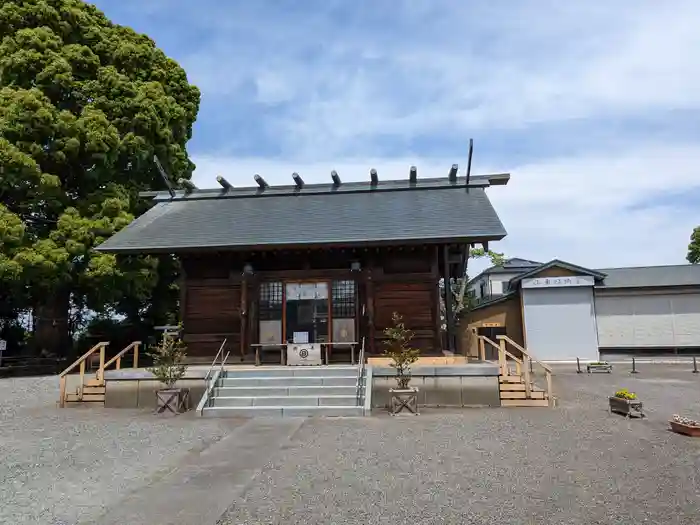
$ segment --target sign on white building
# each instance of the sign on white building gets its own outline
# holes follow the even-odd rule
[[[522,284],[522,288],[547,288],[562,287],[585,286],[593,286],[595,283],[593,276],[568,276],[564,277],[542,277],[526,279],[523,279]]]

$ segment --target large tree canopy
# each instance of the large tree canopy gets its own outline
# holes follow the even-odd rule
[[[144,210],[146,203],[138,199],[138,191],[164,185],[152,162],[154,153],[173,176],[189,178],[194,168],[185,150],[199,106],[199,90],[188,83],[184,70],[155,46],[150,38],[110,22],[97,8],[80,0],[5,0],[0,7],[0,296],[13,295],[36,314],[37,336],[41,338],[41,323],[52,326],[39,345],[55,350],[65,341],[69,304],[100,311],[110,306],[144,304],[157,284],[159,271],[173,272],[171,260],[166,271],[152,258],[120,258],[95,252],[93,248]]]

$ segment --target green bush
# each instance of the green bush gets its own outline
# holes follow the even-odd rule
[[[413,332],[405,327],[402,317],[398,313],[394,312],[392,316],[393,326],[386,328],[383,332],[387,339],[383,342],[385,346],[384,355],[393,360],[389,365],[396,369],[396,378],[398,389],[407,389],[411,378],[410,369],[410,365],[417,361],[420,353],[418,349],[411,348],[410,343],[414,336]]]
[[[188,366],[183,363],[186,356],[186,344],[177,336],[164,334],[160,342],[147,353],[153,358],[153,367],[147,369],[167,388],[171,388],[178,381],[184,377]]]

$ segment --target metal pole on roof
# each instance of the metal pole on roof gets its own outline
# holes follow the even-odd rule
[[[473,140],[474,139],[470,138],[469,143],[468,161],[467,165],[466,174],[466,185],[468,188],[470,181],[471,167],[472,163],[473,149]]]

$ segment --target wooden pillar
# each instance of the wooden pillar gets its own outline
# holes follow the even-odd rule
[[[450,282],[450,270],[449,249],[449,245],[443,245],[443,270],[445,305],[445,327],[446,325],[445,350],[451,352],[455,351],[454,350],[452,338],[453,338],[452,321],[452,294]]]
[[[243,361],[247,352],[248,340],[247,320],[248,316],[247,291],[247,275],[244,273],[241,280],[240,314],[240,352],[241,360]]]
[[[371,356],[375,354],[375,342],[374,309],[374,285],[372,271],[373,264],[371,261],[367,268],[365,280],[366,286],[366,295],[368,328],[367,341],[368,345],[367,348]]]
[[[433,340],[434,352],[439,352],[442,348],[441,325],[440,291],[439,284],[440,275],[439,264],[439,246],[434,246],[431,251],[432,257],[431,268],[431,272],[433,279],[433,293],[432,297],[433,307],[434,336]]]
[[[258,309],[259,295],[259,280],[254,276],[252,276],[248,284],[249,292],[248,294],[247,323],[248,345],[256,344],[259,343],[259,325],[258,321],[259,315]]]

